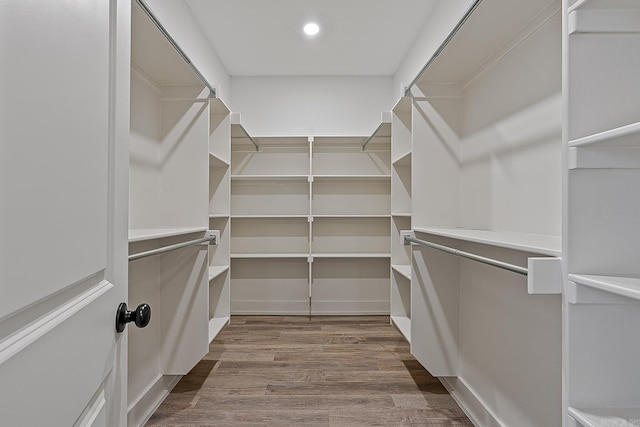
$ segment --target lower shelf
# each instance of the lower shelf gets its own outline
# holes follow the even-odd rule
[[[314,253],[311,255],[315,258],[390,258],[390,253]]]
[[[407,317],[395,316],[391,316],[391,320],[393,324],[410,344],[411,340],[411,333],[410,335],[411,327],[411,319]]]
[[[599,408],[581,409],[570,407],[568,411],[570,416],[584,427],[608,427],[612,426],[621,427],[637,427],[640,423],[640,408]]]
[[[209,343],[211,343],[217,336],[220,332],[230,321],[230,317],[214,317],[209,320]]]

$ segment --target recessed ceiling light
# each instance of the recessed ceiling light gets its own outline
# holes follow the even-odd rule
[[[306,24],[305,25],[303,29],[306,35],[312,36],[318,34],[320,29],[319,25],[315,23],[311,22]]]

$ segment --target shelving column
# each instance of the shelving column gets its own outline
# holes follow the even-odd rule
[[[565,426],[634,426],[640,424],[640,371],[637,364],[640,359],[640,344],[636,338],[640,322],[640,215],[640,73],[640,5],[634,1],[579,0],[565,3],[565,63],[567,134],[567,148],[565,240],[565,269],[568,273],[565,284],[564,363],[566,383],[564,400]]]
[[[412,165],[411,114],[412,100],[408,96],[399,100],[392,110],[391,133],[391,150],[392,154],[391,183],[391,277],[390,312],[392,322],[409,342],[411,341],[411,257],[410,246],[403,245],[402,231],[411,231],[411,169]]]

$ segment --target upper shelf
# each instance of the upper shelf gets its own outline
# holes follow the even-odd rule
[[[314,180],[315,178],[320,180],[325,179],[330,180],[328,179],[337,180],[345,179],[358,180],[390,180],[392,176],[388,175],[345,175],[339,174],[341,175],[335,174],[337,175],[313,175]]]
[[[423,233],[447,237],[459,240],[483,244],[534,253],[552,256],[561,256],[561,238],[556,236],[542,235],[500,231],[483,230],[456,228],[416,227],[412,229],[419,233]]]
[[[482,0],[464,24],[438,56],[433,61],[419,80],[418,86],[430,83],[454,82],[464,85],[499,61],[508,52],[525,40],[553,16],[560,14],[560,2],[545,0]]]
[[[270,180],[307,181],[310,177],[307,175],[246,175],[239,175],[231,175],[231,179],[237,181],[244,180],[259,181],[266,180]]]
[[[612,426],[627,427],[638,427],[637,420],[640,420],[640,408],[601,408],[581,409],[569,407],[569,415],[585,427],[608,427]]]
[[[583,147],[587,146],[591,147],[602,146],[633,146],[640,147],[640,122],[638,122],[602,132],[569,141],[569,147]]]
[[[568,9],[569,12],[580,9],[599,9],[636,10],[640,9],[640,5],[637,0],[578,0],[572,3]]]
[[[137,242],[141,241],[165,238],[206,231],[208,227],[194,227],[172,228],[165,228],[143,229],[129,229],[129,242]]]

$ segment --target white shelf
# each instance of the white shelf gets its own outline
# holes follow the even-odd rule
[[[569,147],[573,147],[596,146],[605,144],[619,146],[640,146],[640,122],[639,122],[598,133],[573,140],[569,142]]]
[[[318,258],[390,258],[390,253],[313,253],[311,257]]]
[[[263,258],[261,259],[276,258],[306,258],[310,257],[308,253],[232,253],[229,258],[236,259],[256,259]]]
[[[410,344],[411,340],[410,337],[411,325],[411,319],[407,317],[395,316],[390,316],[392,322],[399,331]]]
[[[391,215],[387,214],[322,214],[320,215],[313,215],[313,218],[337,218],[335,219],[344,218],[390,218]]]
[[[206,231],[208,227],[196,227],[174,228],[165,228],[141,229],[129,229],[129,243],[163,238],[183,235]]]
[[[231,215],[231,219],[268,219],[291,218],[303,218],[308,219],[310,215],[306,215],[302,214],[300,215],[294,214],[263,214],[265,215],[255,214],[245,215],[243,214],[239,215]]]
[[[307,181],[310,177],[307,175],[246,175],[239,175],[231,175],[231,179],[237,181],[245,180],[252,181],[256,180],[263,181],[261,180],[282,181],[298,181],[302,180]]]
[[[230,163],[226,160],[211,152],[209,152],[210,160],[217,164],[217,166],[225,167],[229,167]]]
[[[230,214],[228,213],[211,213],[213,214],[209,214],[209,218],[226,218],[230,217]]]
[[[208,275],[209,281],[210,281],[219,276],[225,272],[229,270],[229,265],[224,265],[226,266],[209,266]]]
[[[411,265],[402,265],[392,264],[391,266],[393,270],[397,271],[399,273],[406,278],[410,280],[411,280]]]
[[[413,215],[409,212],[393,212],[392,211],[391,216],[400,217],[409,217],[409,218]]]
[[[640,419],[640,408],[600,408],[580,409],[569,407],[568,411],[570,416],[580,423],[583,427],[608,427],[612,426],[621,427],[637,427]]]
[[[211,343],[225,326],[229,323],[231,317],[214,317],[209,320],[209,343]]]
[[[393,160],[392,164],[395,166],[407,166],[411,165],[412,161],[412,152],[410,151],[408,152],[403,154],[398,157],[397,159]]]
[[[361,180],[390,180],[392,175],[313,175],[313,179],[336,180],[346,179]]]
[[[639,8],[637,0],[578,0],[572,5],[568,8],[568,12],[570,12],[584,8],[603,9],[610,9],[636,10]]]
[[[592,275],[568,274],[569,280],[579,284],[585,286],[622,296],[636,300],[640,300],[640,278],[634,277],[619,277]]]
[[[436,235],[471,242],[535,253],[552,256],[561,256],[561,238],[556,236],[531,234],[511,232],[457,228],[413,227],[414,232]]]

